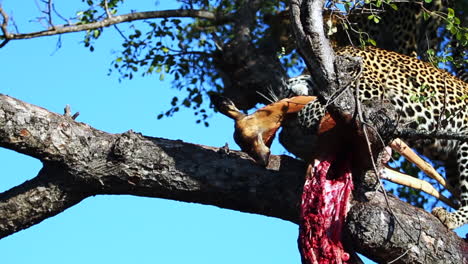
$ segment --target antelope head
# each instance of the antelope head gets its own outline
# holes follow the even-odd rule
[[[240,146],[241,150],[248,154],[259,164],[263,166],[267,166],[269,161],[270,153],[270,147],[277,131],[285,119],[301,110],[307,103],[315,99],[315,97],[307,96],[301,96],[285,99],[266,106],[249,115],[240,112],[231,100],[220,95],[212,94],[211,100],[217,110],[223,114],[235,120],[234,141]]]

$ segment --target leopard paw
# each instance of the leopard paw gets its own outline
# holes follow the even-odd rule
[[[451,213],[447,212],[444,208],[440,207],[437,207],[432,210],[432,214],[438,218],[447,228],[452,229],[456,228],[456,222]]]

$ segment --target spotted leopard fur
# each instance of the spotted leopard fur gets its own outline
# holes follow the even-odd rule
[[[357,56],[363,58],[363,70],[359,78],[359,87],[354,84],[350,88],[359,90],[359,98],[362,103],[373,101],[388,101],[394,105],[400,116],[400,125],[424,131],[449,131],[468,135],[468,85],[445,71],[436,68],[429,64],[411,57],[375,48],[368,48],[364,50],[352,47],[346,47],[336,51],[337,55]],[[439,208],[434,210],[434,214],[448,227],[452,229],[462,225],[468,223],[468,143],[451,140],[443,140],[419,140],[410,144],[429,158],[449,162],[456,160],[456,171],[448,170],[449,178],[453,178],[460,184],[454,184],[460,188],[460,207],[458,211],[451,213]],[[292,153],[300,157],[309,157],[316,141],[313,133],[298,130],[299,123],[309,128],[316,127],[325,110],[315,101],[305,107],[297,119],[285,124],[280,135],[280,142]],[[315,95],[317,91],[308,75],[291,79],[288,83],[289,90],[281,96],[289,97],[295,95]]]

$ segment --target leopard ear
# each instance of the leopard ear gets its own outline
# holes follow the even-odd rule
[[[216,110],[225,115],[237,121],[245,117],[246,115],[239,110],[230,99],[216,93],[211,93],[210,95],[209,93],[210,99]]]

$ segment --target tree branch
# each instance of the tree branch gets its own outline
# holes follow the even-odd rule
[[[9,20],[4,11],[0,6],[0,14],[3,16],[4,22],[2,26],[3,37],[7,40],[26,39],[76,32],[89,30],[106,27],[120,23],[140,20],[160,18],[179,17],[188,17],[212,20],[222,23],[226,22],[232,19],[230,16],[221,16],[210,11],[202,10],[186,10],[182,9],[154,11],[138,12],[115,16],[107,17],[102,20],[86,24],[78,24],[70,25],[66,24],[53,26],[43,31],[18,34],[8,32],[6,27]]]
[[[395,133],[394,137],[399,137],[407,139],[438,139],[453,140],[457,140],[461,142],[468,142],[468,135],[464,134],[450,132],[444,131],[424,131],[412,129],[404,128],[399,128]]]
[[[53,166],[45,166],[35,178],[26,182],[3,193],[0,193],[0,238],[4,237],[36,224],[47,218],[51,217],[78,203],[82,200],[90,195],[89,190],[80,188],[82,185],[74,183],[72,179],[68,177],[63,169],[59,169]]]
[[[6,36],[9,34],[8,31],[8,22],[9,18],[7,14],[0,5],[0,15],[1,15],[3,20],[1,25],[0,28],[3,34],[3,40],[0,44],[0,48],[1,48],[6,45],[9,41],[10,39]],[[1,37],[0,35],[0,39],[2,39]]]
[[[432,215],[422,209],[413,207],[390,195],[386,206],[386,199],[382,193],[366,192],[364,202],[355,202],[347,217],[346,231],[349,239],[354,246],[356,251],[380,263],[389,263],[393,260],[397,263],[413,263],[417,264],[434,263],[467,263],[468,244],[440,223],[434,222]],[[392,207],[392,212],[387,208]]]
[[[325,90],[335,84],[329,80],[335,80],[335,71],[334,66],[335,58],[334,53],[324,31],[322,11],[326,0],[307,1],[301,0],[291,0],[291,10],[293,26],[296,38],[296,42],[301,53],[309,69],[315,69],[310,73],[317,73],[312,75],[319,87]]]
[[[157,138],[144,137],[131,131],[123,134],[110,134],[92,128],[85,124],[77,122],[66,116],[55,114],[4,95],[0,95],[0,146],[41,159],[44,163],[47,171],[53,171],[65,181],[73,184],[73,190],[86,190],[86,196],[101,194],[126,194],[173,199],[182,201],[204,203],[246,212],[258,213],[293,221],[297,220],[297,207],[300,195],[301,183],[305,169],[304,163],[286,156],[276,156],[267,170],[257,165],[244,153]],[[18,216],[23,217],[23,221],[17,220],[18,226],[0,231],[4,236],[29,226],[51,216],[49,200],[39,200],[45,204],[32,210],[27,203],[22,203],[17,207],[14,215],[0,208],[1,222]],[[1,195],[0,203],[10,204],[11,199],[23,199],[17,196],[30,191],[21,186],[19,190],[13,189]],[[55,214],[71,206],[77,199],[68,202],[62,201],[62,207],[54,209]],[[24,183],[30,190],[45,182],[42,180],[36,183],[34,179],[32,183]],[[32,223],[28,218],[36,219]],[[69,186],[64,183],[60,186]]]
[[[302,56],[308,67],[315,84],[319,89],[318,99],[326,106],[328,112],[335,118],[339,119],[346,115],[351,114],[355,109],[355,100],[353,100],[352,92],[348,88],[350,83],[355,81],[357,76],[351,72],[361,72],[361,60],[358,58],[340,56],[336,57],[324,30],[323,19],[323,10],[326,0],[291,0],[291,12],[293,28],[295,33],[297,45]]]
[[[127,194],[150,197],[156,197],[214,205],[225,208],[276,217],[297,223],[305,167],[304,163],[285,156],[273,156],[267,169],[260,167],[242,153],[221,148],[216,148],[157,138],[146,137],[130,131],[123,134],[109,134],[73,120],[69,117],[49,112],[42,108],[28,104],[4,95],[0,95],[0,145],[41,159],[45,165],[36,178],[0,194],[0,237],[4,237],[38,223],[47,218],[57,214],[90,196],[100,194]],[[409,234],[416,239],[409,247],[407,240],[399,240],[401,229],[392,221],[382,194],[372,192],[367,194],[367,199],[359,199],[351,209],[347,227],[348,232],[358,251],[373,259],[379,259],[385,251],[387,258],[396,258],[403,252],[410,249],[397,263],[421,263],[431,255],[438,259],[432,263],[463,263],[462,246],[467,245],[456,234],[448,230],[433,216],[394,198],[390,198],[392,208]],[[424,226],[415,225],[415,219]],[[388,231],[382,236],[382,229]],[[387,247],[391,250],[381,250]]]

